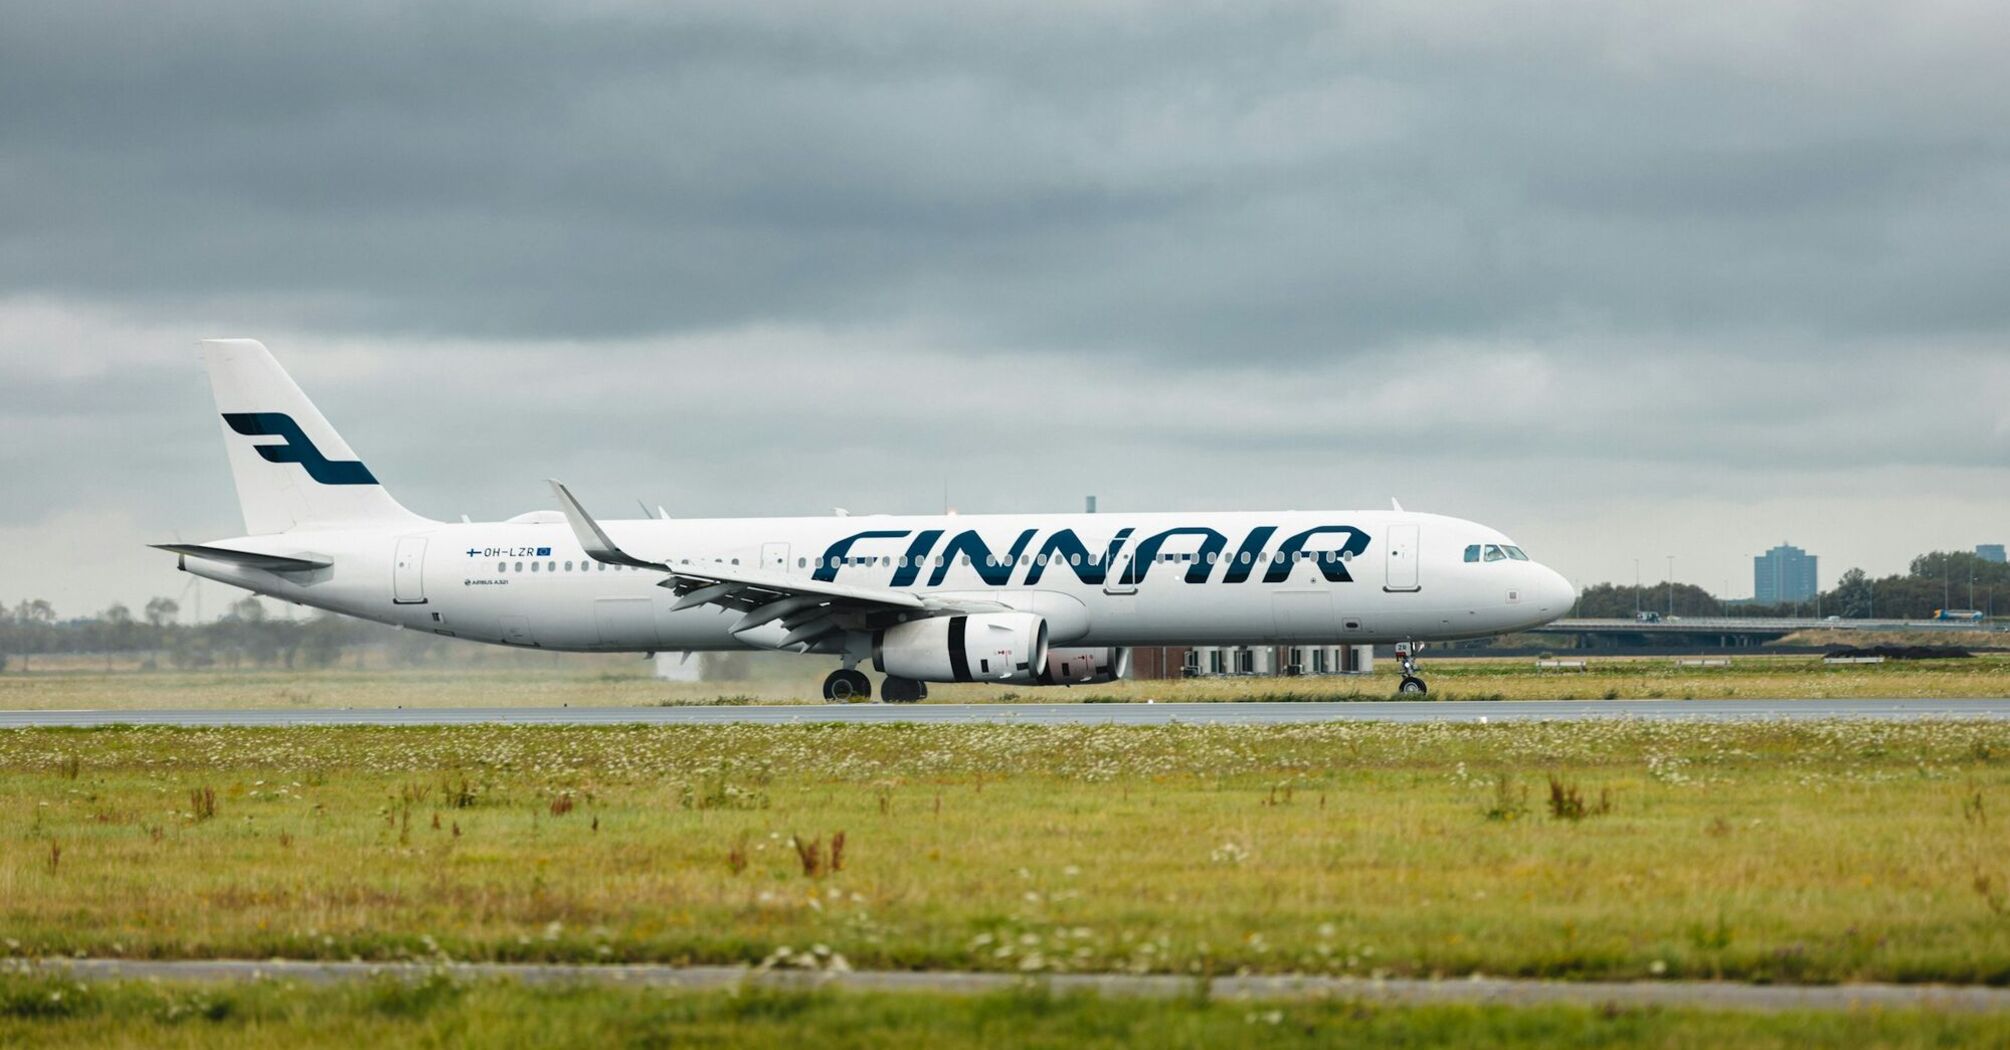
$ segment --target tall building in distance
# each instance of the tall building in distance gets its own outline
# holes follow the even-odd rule
[[[2004,544],[1983,544],[1975,546],[1975,555],[1983,561],[2001,564],[2006,563],[2006,548]]]
[[[1779,604],[1813,600],[1818,591],[1817,558],[1797,547],[1783,543],[1754,558],[1754,602],[1758,604]]]

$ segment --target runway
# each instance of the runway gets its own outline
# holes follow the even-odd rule
[[[358,726],[704,724],[750,723],[1163,725],[1170,724],[1300,724],[1340,721],[1423,722],[1496,722],[1630,718],[1673,721],[2010,718],[2010,698],[1940,699],[1869,699],[1498,701],[1424,701],[1285,703],[1075,704],[889,704],[647,707],[473,708],[188,709],[0,711],[0,728],[85,727],[119,725],[214,727]]]
[[[1165,975],[1081,974],[1022,975],[943,971],[772,971],[740,966],[610,965],[199,960],[51,959],[0,961],[0,973],[59,975],[73,980],[222,982],[265,980],[317,985],[377,979],[421,980],[438,975],[465,980],[514,980],[528,985],[583,984],[698,990],[752,986],[803,990],[828,987],[861,992],[929,992],[939,994],[998,994],[1025,987],[1044,987],[1061,994],[1089,992],[1108,997],[1162,999],[1194,995],[1201,984],[1197,978]],[[1462,1004],[1528,1006],[1557,1003],[1636,1008],[1681,1008],[1755,1012],[1896,1009],[1977,1012],[2010,1010],[2010,988],[1921,984],[1763,985],[1716,981],[1577,982],[1471,976],[1444,980],[1307,976],[1223,975],[1206,981],[1208,997],[1219,1000],[1343,999],[1394,1005]]]

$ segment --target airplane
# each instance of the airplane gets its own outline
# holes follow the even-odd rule
[[[261,343],[244,338],[201,342],[246,533],[206,543],[162,543],[185,571],[265,596],[416,631],[506,646],[581,652],[765,651],[813,654],[839,661],[822,686],[827,702],[872,698],[865,664],[881,673],[884,702],[920,702],[930,683],[981,682],[1027,686],[1093,684],[1123,678],[1137,646],[1396,643],[1402,662],[1401,694],[1426,694],[1416,654],[1428,642],[1484,637],[1536,627],[1563,615],[1577,599],[1574,587],[1498,531],[1469,520],[1393,509],[1297,512],[1016,514],[597,520],[562,483],[549,482],[558,506],[497,522],[444,522],[421,517],[397,502]]]

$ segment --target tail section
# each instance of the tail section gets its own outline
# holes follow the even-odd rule
[[[414,524],[425,522],[394,500],[262,344],[252,339],[204,340],[201,346],[223,427],[228,456],[249,535],[263,535],[300,528]]]

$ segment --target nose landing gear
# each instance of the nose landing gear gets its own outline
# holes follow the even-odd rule
[[[1423,647],[1422,643],[1403,642],[1396,645],[1395,649],[1403,674],[1398,689],[1398,694],[1418,696],[1427,695],[1428,689],[1418,670],[1416,655]]]

